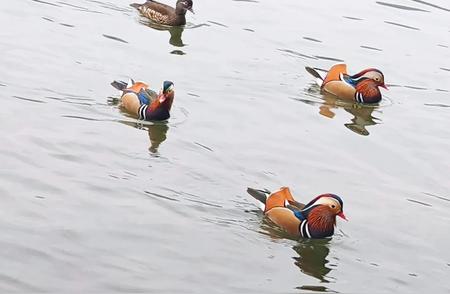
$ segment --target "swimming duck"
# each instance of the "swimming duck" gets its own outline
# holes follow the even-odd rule
[[[170,112],[174,98],[174,84],[170,81],[163,81],[162,88],[159,94],[149,88],[148,84],[141,82],[136,82],[131,79],[128,83],[121,81],[114,81],[110,84],[115,88],[121,91],[121,106],[128,112],[136,116],[141,120],[154,121],[162,121],[170,118]]]
[[[324,79],[314,68],[306,67],[307,71],[316,78],[322,90],[345,100],[352,100],[361,103],[376,103],[382,100],[382,96],[379,87],[387,89],[387,88],[384,82],[384,75],[380,70],[373,68],[366,69],[354,75],[349,75],[347,72],[347,66],[344,64],[338,64],[331,67]]]
[[[177,0],[175,8],[169,6],[152,0],[149,0],[143,4],[134,3],[129,5],[135,8],[145,17],[157,23],[165,25],[174,26],[181,26],[186,24],[186,20],[185,15],[188,10],[194,13],[193,8],[193,0]]]
[[[294,199],[288,187],[283,187],[278,191],[271,193],[265,190],[259,190],[248,187],[247,192],[262,204],[261,208],[266,216],[274,223],[286,231],[293,236],[298,236],[306,238],[325,238],[334,235],[334,227],[336,223],[336,215],[347,220],[343,212],[343,201],[339,196],[332,194],[326,194],[320,195],[315,198],[306,205],[298,202]]]

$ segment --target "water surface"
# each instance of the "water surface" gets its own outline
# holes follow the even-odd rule
[[[448,178],[450,167],[450,43],[449,4],[443,0],[413,1],[338,1],[195,1],[196,15],[188,15],[188,25],[182,30],[150,25],[138,17],[127,1],[57,0],[15,0],[2,5],[0,12],[0,97],[1,101],[0,190],[2,209],[0,216],[0,291],[5,292],[45,292],[248,293],[300,293],[323,292],[356,293],[369,290],[376,293],[450,292],[450,255],[450,189]],[[307,201],[319,193],[332,192],[343,196],[349,223],[338,222],[338,233],[330,240],[292,240],[263,220],[245,192],[247,186],[275,189],[288,184],[300,200]],[[304,65],[326,69],[338,61],[347,61],[352,72],[374,66],[383,70],[390,88],[380,106],[364,107],[321,95]],[[168,124],[141,124],[117,109],[117,92],[108,84],[114,79],[131,77],[147,81],[157,90],[164,79],[174,80],[177,93],[172,118]]]

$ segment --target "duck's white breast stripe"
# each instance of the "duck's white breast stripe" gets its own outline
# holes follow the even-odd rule
[[[304,220],[300,225],[300,235],[303,237],[307,238],[311,238],[311,235],[309,231],[309,227],[307,221],[308,220]]]
[[[142,105],[139,109],[139,119],[144,120],[146,120],[146,112],[148,105]]]
[[[312,238],[311,237],[309,230],[309,227],[307,223],[305,226],[305,230],[308,238]]]
[[[306,220],[304,221],[300,224],[300,235],[303,237],[305,237],[303,231],[305,223],[306,225]]]
[[[362,94],[363,93],[357,92],[355,94],[356,101],[360,103],[364,103],[364,98]]]

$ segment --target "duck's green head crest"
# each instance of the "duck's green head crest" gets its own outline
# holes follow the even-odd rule
[[[169,81],[164,81],[162,86],[162,90],[163,94],[168,94],[174,91],[174,86],[173,82]]]

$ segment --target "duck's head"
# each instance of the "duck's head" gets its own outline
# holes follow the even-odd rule
[[[191,0],[178,0],[176,6],[177,13],[178,12],[184,14],[187,12],[185,11],[190,11],[190,12],[194,13],[193,6],[193,1]]]
[[[343,211],[343,203],[342,199],[338,196],[334,194],[324,194],[318,196],[305,206],[303,210],[302,210],[306,215],[311,214],[317,213],[321,213],[329,217],[333,217],[334,220],[336,216],[338,216],[346,221],[347,219]]]
[[[378,86],[383,88],[388,89],[384,81],[384,77],[383,73],[379,70],[374,68],[370,68],[364,70],[357,74],[352,76],[352,78],[357,79],[365,78],[373,80],[376,84]]]
[[[159,101],[161,104],[165,102],[169,103],[171,106],[171,104],[173,101],[175,92],[174,91],[174,86],[173,82],[169,81],[164,81],[162,85],[161,93],[159,96]]]

